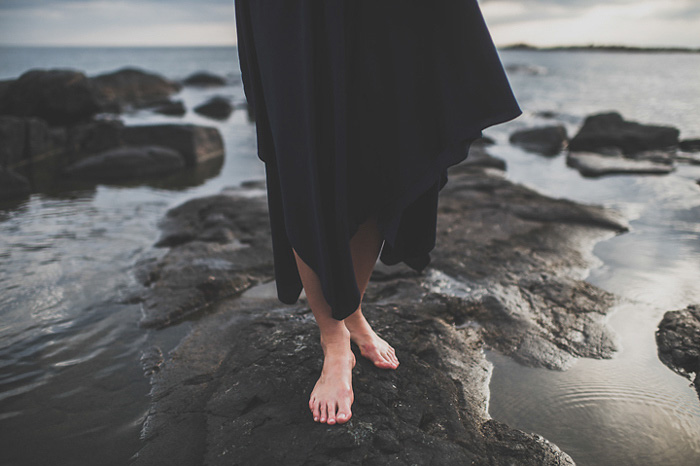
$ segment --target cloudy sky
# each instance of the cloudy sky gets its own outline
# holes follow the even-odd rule
[[[0,0],[0,45],[221,45],[234,44],[236,39],[233,0]],[[498,46],[523,42],[541,46],[558,45],[613,44],[644,46],[675,46],[700,47],[700,0],[479,0],[495,42]],[[429,1],[454,1],[450,0],[424,0]]]

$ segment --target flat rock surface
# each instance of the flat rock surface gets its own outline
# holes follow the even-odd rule
[[[394,345],[401,363],[397,371],[378,370],[356,353],[358,363],[353,373],[355,400],[352,419],[345,425],[327,426],[312,422],[307,400],[323,364],[318,331],[304,297],[295,305],[285,305],[276,300],[265,197],[234,190],[188,202],[170,211],[162,225],[164,232],[158,244],[170,248],[162,257],[141,261],[136,274],[146,286],[142,295],[145,321],[164,326],[181,320],[183,315],[196,316],[190,332],[152,373],[152,405],[143,430],[145,443],[134,464],[449,464],[573,464],[571,458],[541,436],[516,430],[487,416],[488,386],[492,366],[485,360],[482,349],[489,345],[529,365],[565,370],[576,357],[609,358],[616,348],[615,338],[602,320],[617,298],[581,280],[591,263],[590,251],[596,241],[627,229],[625,222],[615,214],[598,207],[549,198],[506,180],[500,170],[459,164],[450,169],[450,180],[441,194],[437,244],[428,267],[421,275],[403,265],[376,265],[362,307],[379,333]],[[201,292],[210,276],[225,283],[224,292]]]
[[[673,171],[674,167],[667,163],[662,163],[649,160],[638,160],[616,155],[603,155],[594,153],[582,152],[572,152],[567,155],[567,165],[577,169],[582,175],[590,177],[595,177],[614,174],[667,174]]]
[[[693,304],[684,309],[666,312],[658,327],[656,338],[659,359],[672,370],[690,379],[695,374],[693,383],[700,397],[700,304]]]

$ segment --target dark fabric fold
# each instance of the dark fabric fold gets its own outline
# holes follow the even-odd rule
[[[435,247],[438,194],[447,182],[447,168],[467,158],[469,146],[486,127],[513,119],[521,114],[478,6],[475,0],[427,2],[423,0],[235,0],[239,58],[245,95],[256,116],[259,159],[265,162],[278,296],[283,303],[295,304],[302,289],[292,247],[319,277],[324,295],[336,319],[344,319],[360,306],[360,295],[354,275],[349,242],[361,223],[375,214],[385,242],[379,259],[388,265],[403,262],[420,272],[430,263],[429,252]]]

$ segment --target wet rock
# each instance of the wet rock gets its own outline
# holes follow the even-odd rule
[[[545,155],[556,155],[565,147],[568,139],[565,127],[561,125],[548,126],[528,129],[517,131],[511,135],[509,139],[511,143],[515,144],[529,151],[539,153]]]
[[[700,139],[687,139],[679,142],[679,148],[684,151],[689,152],[700,152]]]
[[[191,330],[152,377],[152,406],[143,427],[144,445],[135,459],[135,464],[231,464],[340,464],[573,464],[571,458],[541,436],[517,430],[488,417],[488,385],[492,368],[482,351],[486,344],[528,365],[566,370],[576,357],[609,358],[618,346],[604,319],[617,298],[583,281],[592,261],[591,250],[596,241],[627,230],[625,219],[607,209],[547,197],[507,180],[500,170],[460,164],[449,168],[450,181],[441,192],[436,244],[429,267],[420,274],[403,266],[377,264],[363,300],[363,310],[379,333],[394,345],[402,365],[395,371],[379,370],[360,356],[353,374],[354,393],[353,418],[343,426],[328,426],[312,422],[307,399],[323,366],[319,335],[305,297],[293,306],[278,302],[275,289],[266,197],[235,195],[235,190],[190,201],[170,211],[161,225],[163,233],[158,245],[171,247],[163,257],[143,260],[135,270],[144,287],[144,319],[147,325],[165,326],[188,317],[193,320]],[[224,286],[213,285],[209,294],[200,291],[209,276]]]
[[[103,120],[95,120],[80,124],[70,126],[66,128],[66,135],[65,150],[62,156],[62,162],[63,166],[67,166],[85,158],[107,150],[119,147],[124,145],[124,141],[122,136],[125,126],[123,122],[117,119],[107,119]]]
[[[195,86],[222,86],[226,84],[226,78],[207,72],[203,71],[199,71],[192,74],[185,78],[182,82],[186,85]]]
[[[133,67],[126,67],[113,72],[101,74],[90,78],[95,88],[103,107],[112,111],[119,112],[129,107],[139,107],[148,105],[168,97],[181,89],[181,85],[157,74]]]
[[[700,397],[700,304],[693,304],[684,309],[666,312],[658,326],[656,334],[656,339],[659,359],[667,366],[675,372],[689,379],[694,375],[693,383]]]
[[[503,159],[493,156],[487,152],[484,148],[485,143],[478,143],[477,145],[473,144],[469,149],[468,156],[460,165],[467,167],[488,167],[506,171],[506,163]]]
[[[620,114],[615,112],[611,112],[588,116],[585,120],[583,126],[569,143],[569,149],[573,151],[596,152],[601,148],[610,147],[618,147],[625,155],[646,150],[661,149],[678,146],[679,130],[673,127],[649,125],[624,120]]]
[[[97,113],[102,109],[98,95],[91,80],[82,72],[70,69],[33,69],[24,73],[18,78],[9,83],[0,100],[0,113],[22,117],[34,117],[43,119],[51,125],[67,125],[87,120]]]
[[[30,195],[31,189],[30,185],[27,179],[11,170],[5,168],[0,165],[0,201],[22,199]]]
[[[217,128],[190,124],[162,124],[158,125],[141,125],[125,127],[122,134],[124,144],[139,145],[152,144],[170,148],[179,152],[183,155],[187,166],[194,166],[212,160],[222,158],[224,154],[223,138]]]
[[[152,146],[125,146],[105,151],[83,159],[67,167],[64,171],[64,175],[68,176],[97,181],[116,181],[129,180],[166,174],[182,169],[185,165],[183,156],[176,151],[164,147]]]
[[[25,143],[25,121],[21,118],[10,116],[0,116],[0,166],[6,167],[12,166],[18,162],[23,158]]]
[[[64,127],[51,127],[42,119],[30,117],[23,118],[10,116],[0,116],[0,164],[10,168],[19,168],[64,153],[66,136]]]
[[[665,162],[661,163],[648,160],[636,160],[621,156],[602,155],[593,153],[583,152],[570,152],[567,156],[566,162],[568,166],[575,168],[584,176],[591,177],[595,177],[614,174],[668,174],[674,170],[674,165]]]
[[[236,295],[262,281],[270,281],[274,276],[271,247],[271,237],[265,197],[259,196],[250,199],[236,195],[235,191],[228,194],[220,194],[192,200],[170,210],[160,224],[163,233],[156,246],[171,248],[165,256],[157,261],[147,260],[139,264],[136,277],[148,288],[143,295],[141,326],[162,327],[204,310],[212,304],[226,297]]]
[[[166,115],[177,116],[181,116],[186,113],[186,109],[183,102],[180,100],[175,101],[169,100],[158,102],[158,103],[150,107],[153,112]]]
[[[626,158],[634,160],[644,160],[660,164],[673,165],[677,157],[676,152],[657,150],[653,150],[651,151],[644,151],[626,155]]]
[[[178,463],[182,465],[255,464],[472,464],[573,465],[571,458],[541,436],[519,431],[491,419],[485,409],[492,366],[483,357],[477,332],[461,332],[442,322],[425,316],[424,308],[437,305],[416,301],[400,306],[388,304],[367,304],[365,313],[396,348],[402,364],[397,371],[379,370],[356,353],[353,418],[343,426],[328,426],[312,422],[307,399],[320,372],[322,361],[318,330],[306,305],[280,309],[272,300],[243,298],[226,302],[210,319],[200,321],[152,378],[152,405],[143,428],[144,446],[137,454],[134,465]],[[413,296],[420,296],[420,288],[413,287]]]
[[[205,102],[195,107],[194,110],[198,114],[209,117],[214,119],[223,120],[227,119],[233,111],[233,106],[227,97],[215,96]]]

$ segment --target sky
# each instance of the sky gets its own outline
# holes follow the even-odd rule
[[[115,46],[166,45],[231,45],[236,43],[236,36],[233,0],[0,0],[0,45],[102,45]],[[481,8],[496,46],[524,43],[540,46],[569,45],[585,45],[674,46],[700,48],[700,0],[479,0]],[[424,0],[429,1],[457,1],[453,0]]]

